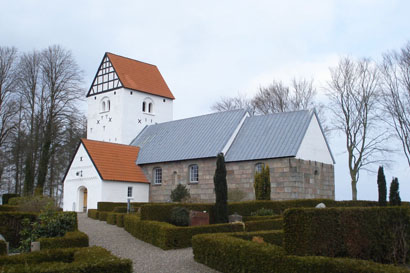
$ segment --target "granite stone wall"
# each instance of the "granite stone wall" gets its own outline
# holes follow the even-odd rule
[[[267,164],[270,168],[271,184],[271,200],[281,200],[315,198],[324,198],[335,199],[334,166],[329,164],[292,158],[278,158],[265,160],[233,162],[226,163],[227,175],[228,189],[235,189],[242,192],[245,197],[243,200],[255,200],[254,191],[253,187],[254,179],[255,165],[259,163]],[[150,202],[169,202],[170,198],[171,190],[175,188],[178,183],[185,184],[190,190],[191,197],[193,202],[215,202],[213,179],[216,166],[216,158],[191,160],[153,164],[147,164],[141,166],[147,178],[151,181],[150,190]],[[190,183],[189,178],[189,166],[196,163],[199,167],[199,179],[198,183]],[[162,168],[162,185],[153,185],[153,169],[157,167]]]

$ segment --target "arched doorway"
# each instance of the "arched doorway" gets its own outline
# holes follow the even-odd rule
[[[88,192],[86,187],[82,186],[78,188],[78,203],[79,205],[77,211],[80,212],[87,212],[87,206]]]

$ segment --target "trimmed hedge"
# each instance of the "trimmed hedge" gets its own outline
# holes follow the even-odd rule
[[[113,211],[113,212],[120,213],[127,213],[127,207],[119,206],[117,207],[115,207]]]
[[[123,213],[116,213],[116,225],[119,227],[124,227],[124,215],[127,215]]]
[[[185,203],[150,203],[145,205],[141,207],[141,220],[147,220],[165,222],[169,222],[170,220],[171,210],[176,207],[184,207],[189,210],[202,211],[206,211],[209,213],[210,223],[214,223],[214,204],[205,203],[201,204]]]
[[[106,219],[107,223],[112,225],[116,225],[116,217],[117,213],[112,212],[108,212],[110,213],[107,213],[107,217]]]
[[[266,216],[243,216],[243,221],[245,222],[249,221],[253,221],[270,220],[282,218],[282,215],[270,215]]]
[[[107,219],[107,218],[109,212],[103,211],[99,211],[98,215],[98,219],[101,221],[106,221]]]
[[[248,232],[252,231],[271,230],[279,230],[283,229],[283,219],[269,219],[269,220],[249,221],[245,222],[245,231],[249,231]]]
[[[239,238],[250,241],[256,236],[257,237],[262,237],[264,241],[264,242],[275,245],[280,246],[282,246],[283,242],[284,234],[283,230],[271,230],[269,231],[262,231],[246,232],[242,232],[226,234],[234,237]]]
[[[72,232],[67,232],[63,237],[45,238],[41,238],[39,239],[40,245],[41,250],[46,249],[66,248],[81,247],[88,247],[89,245],[89,240],[88,235],[82,232],[78,231],[74,231]]]
[[[22,228],[22,224],[21,223],[24,218],[29,218],[30,222],[34,222],[38,215],[37,213],[21,212],[11,211],[6,212],[0,212],[0,234],[2,234],[9,243],[11,248],[15,248],[19,245],[20,239],[20,232]]]
[[[7,255],[7,243],[5,241],[1,240],[0,241],[0,256],[5,255]]]
[[[103,248],[99,247],[88,247],[86,248],[80,248],[58,249],[40,251],[12,256],[0,257],[0,272],[29,273],[83,273],[91,273],[95,272],[104,273],[118,273],[116,272],[128,273],[132,273],[132,264],[131,260],[118,258]]]
[[[406,259],[408,260],[409,253],[404,245],[410,246],[410,209],[402,207],[377,207],[373,208],[339,208],[317,209],[291,209],[286,212],[284,216],[284,226],[285,236],[284,247],[290,253],[296,255],[317,255],[333,257],[348,257],[375,261],[385,263],[405,263]]]
[[[117,207],[123,207],[127,208],[127,203],[125,202],[98,202],[97,205],[97,209],[98,211],[111,212]],[[131,206],[135,209],[136,207],[140,207],[143,205],[148,204],[145,202],[130,202]]]
[[[8,194],[3,194],[2,197],[2,205],[7,205],[10,198],[19,197],[19,194],[6,193]]]
[[[238,223],[232,224],[220,224],[201,226],[179,227],[164,222],[152,221],[144,221],[133,215],[124,215],[124,229],[135,237],[146,242],[154,245],[166,250],[171,249],[183,248],[191,246],[191,237],[197,234],[210,233],[233,232],[243,231],[243,225]]]
[[[353,272],[362,273],[410,273],[409,269],[388,265],[384,265],[369,261],[343,258],[336,258],[309,256],[302,257],[298,256],[287,255],[283,248],[272,244],[260,243],[240,239],[228,234],[202,234],[193,237],[192,242],[193,251],[195,260],[221,272],[244,272],[257,273],[264,272],[268,273],[272,272],[279,273],[299,272],[316,273],[349,273]]]
[[[99,219],[99,212],[95,209],[88,209],[87,216],[90,218],[97,220]]]
[[[6,205],[0,205],[0,212],[3,211],[18,211],[19,206],[18,208],[18,206]]]

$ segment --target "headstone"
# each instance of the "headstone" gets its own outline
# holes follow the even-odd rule
[[[229,215],[228,218],[230,223],[237,222],[242,222],[242,216],[238,214],[236,212],[232,215]]]
[[[198,211],[193,211],[191,210],[189,214],[190,222],[190,226],[209,225],[209,212],[208,214],[205,210],[204,212]]]
[[[326,205],[323,203],[319,203],[318,206],[317,204],[315,208],[326,208]]]
[[[40,251],[40,242],[31,242],[31,252],[38,251]]]

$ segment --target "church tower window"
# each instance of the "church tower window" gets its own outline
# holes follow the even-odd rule
[[[153,104],[151,103],[149,103],[148,108],[148,112],[151,113],[153,112]]]
[[[109,101],[108,97],[104,97],[101,101],[100,111],[101,113],[110,111],[110,99]]]
[[[145,100],[142,104],[142,111],[145,112],[146,110],[146,104]]]

